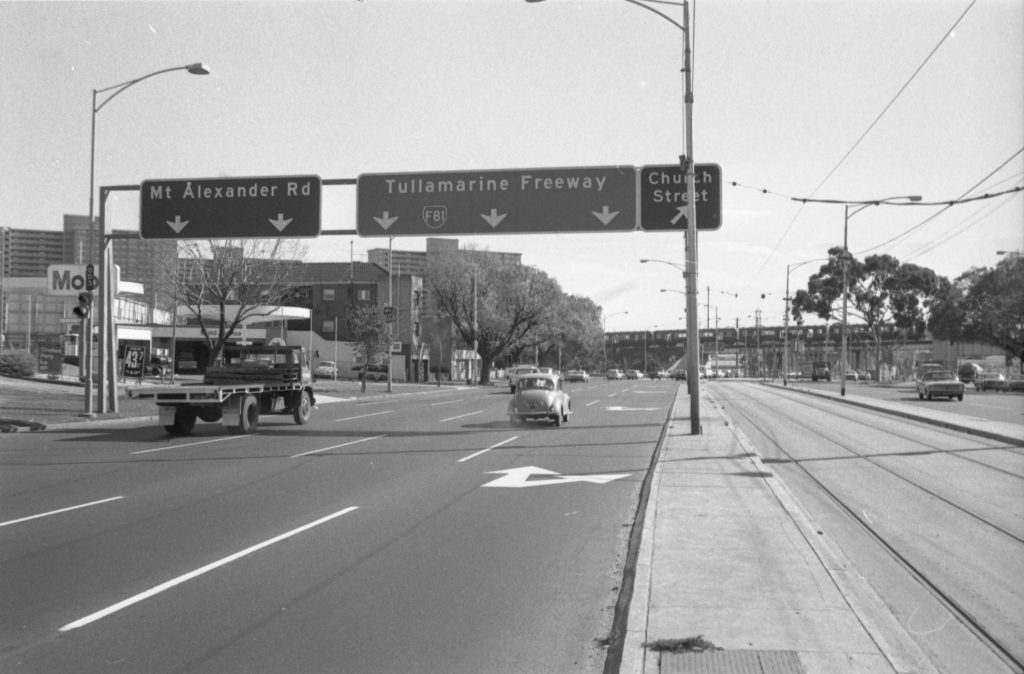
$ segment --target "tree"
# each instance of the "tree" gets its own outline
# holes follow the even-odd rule
[[[243,239],[239,240],[184,240],[179,243],[177,259],[161,262],[172,266],[172,296],[176,305],[186,307],[198,323],[209,354],[208,362],[199,364],[202,368],[219,358],[224,345],[241,325],[261,317],[269,316],[287,295],[305,254],[305,245],[294,239]]]
[[[534,330],[555,318],[554,309],[558,304],[562,293],[557,283],[540,270],[529,266],[498,264],[491,258],[477,251],[466,250],[441,255],[433,259],[428,270],[428,281],[435,305],[441,313],[449,317],[456,332],[468,345],[475,342],[481,361],[480,384],[488,384],[492,365],[500,354],[520,350]]]
[[[356,344],[355,349],[362,362],[361,381],[361,391],[366,392],[367,371],[369,366],[378,362],[382,355],[387,355],[390,350],[390,325],[385,322],[382,311],[379,307],[366,303],[360,303],[352,309],[346,321]]]
[[[963,341],[978,341],[1002,348],[1009,354],[1024,358],[1024,256],[1010,255],[999,262],[995,268],[973,268],[958,277],[942,298],[941,306],[943,313],[933,317],[929,323],[934,335],[946,338],[957,334],[955,320],[960,320],[960,335]]]
[[[923,335],[927,322],[928,310],[940,287],[940,280],[932,270],[909,263],[901,263],[895,257],[888,255],[870,255],[862,262],[845,252],[842,247],[829,248],[829,260],[808,281],[808,291],[798,291],[794,297],[792,312],[799,324],[803,313],[813,313],[826,320],[840,319],[843,294],[843,263],[847,264],[848,318],[864,323],[864,336],[876,349],[876,365],[880,363],[881,337],[880,331],[883,325],[894,325],[911,335]]]
[[[603,337],[600,318],[602,309],[587,297],[563,294],[554,312],[556,319],[546,324],[536,332],[539,339],[537,345],[541,353],[541,362],[552,364],[559,364],[566,369],[592,369],[592,363],[598,362],[602,353]]]

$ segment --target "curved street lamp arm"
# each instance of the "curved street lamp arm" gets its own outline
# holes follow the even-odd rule
[[[680,23],[657,9],[639,0],[624,0],[627,2],[653,13],[672,24],[680,30],[685,32],[685,27]],[[649,2],[659,4],[666,4],[676,6],[683,6],[682,3],[665,0],[646,0]]]
[[[203,63],[194,63],[192,64],[162,69],[132,80],[101,89],[94,90],[94,100],[97,95],[108,91],[115,90],[111,94],[104,99],[99,105],[94,104],[93,112],[96,113],[116,96],[128,88],[146,79],[165,73],[180,70],[187,70],[193,74],[209,74],[209,70]]]

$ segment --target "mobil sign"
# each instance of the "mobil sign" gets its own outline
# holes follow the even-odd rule
[[[49,265],[47,275],[47,286],[48,294],[53,295],[76,296],[83,291],[92,290],[98,285],[93,264],[65,264],[63,265]]]

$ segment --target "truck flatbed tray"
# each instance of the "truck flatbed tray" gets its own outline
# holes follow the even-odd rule
[[[146,387],[131,387],[127,389],[128,396],[133,399],[144,400],[153,399],[158,404],[198,403],[220,403],[234,395],[243,394],[257,394],[267,392],[281,392],[301,389],[299,382],[288,383],[261,383],[226,385],[204,384],[186,384],[178,386]]]

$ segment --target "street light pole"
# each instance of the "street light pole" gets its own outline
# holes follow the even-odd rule
[[[113,313],[114,292],[112,286],[113,257],[109,253],[104,219],[101,215],[98,227],[94,221],[96,115],[101,109],[121,92],[142,81],[158,75],[183,69],[191,74],[204,75],[211,73],[204,63],[194,63],[186,65],[158,70],[134,79],[101,89],[94,89],[92,93],[90,157],[90,187],[88,225],[90,233],[98,230],[96,248],[99,264],[100,291],[97,306],[97,316],[99,324],[99,365],[100,369],[99,412],[117,412],[116,343],[116,331]],[[92,390],[92,360],[91,355],[86,364],[86,396],[91,402]],[[91,327],[84,338],[91,344]],[[98,103],[98,95],[111,92]],[[91,412],[91,408],[87,407],[87,412]]]

